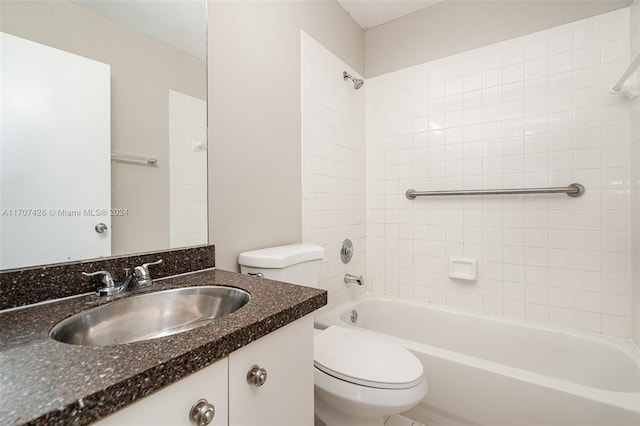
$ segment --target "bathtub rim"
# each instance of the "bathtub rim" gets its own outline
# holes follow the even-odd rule
[[[313,325],[317,328],[325,328],[331,325],[340,325],[387,337],[404,346],[411,351],[418,351],[476,368],[481,368],[500,375],[528,382],[532,382],[546,388],[569,393],[573,395],[634,412],[640,415],[640,391],[626,392],[602,389],[550,376],[476,357],[386,334],[354,325],[342,319],[342,314],[348,314],[349,310],[357,307],[359,303],[367,301],[390,301],[472,318],[504,323],[536,330],[556,332],[561,334],[583,339],[593,340],[621,351],[631,357],[640,369],[640,349],[629,339],[590,333],[553,325],[541,325],[520,320],[501,317],[495,317],[458,310],[454,308],[391,296],[365,293],[315,317]]]

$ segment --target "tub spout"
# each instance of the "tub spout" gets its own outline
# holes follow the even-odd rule
[[[345,284],[354,283],[358,284],[359,285],[364,285],[364,279],[362,276],[358,276],[350,274],[346,273],[348,274],[345,274],[344,279]]]

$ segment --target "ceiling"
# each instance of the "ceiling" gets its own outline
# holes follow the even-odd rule
[[[409,14],[433,5],[444,0],[337,0],[340,4],[352,17],[356,21],[365,29],[371,28],[384,23]]]

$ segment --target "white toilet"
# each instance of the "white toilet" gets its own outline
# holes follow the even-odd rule
[[[406,349],[389,340],[366,332],[331,325],[327,330],[315,330],[314,349],[315,415],[327,426],[383,426],[385,417],[402,412],[418,404],[428,392],[421,362]],[[238,262],[244,274],[261,274],[266,278],[302,285],[317,287],[321,262],[324,255],[323,247],[302,243],[261,249],[240,254]]]

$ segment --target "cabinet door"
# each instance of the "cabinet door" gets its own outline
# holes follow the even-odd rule
[[[308,315],[234,352],[229,355],[229,426],[313,426],[313,391],[313,317]],[[258,387],[248,383],[247,374],[254,364],[267,371],[266,383]]]
[[[109,416],[95,424],[102,426],[142,426],[146,425],[161,426],[191,426],[195,423],[190,421],[189,414],[192,406],[200,399],[205,399],[215,407],[215,414],[210,426],[223,426],[228,424],[228,399],[227,395],[228,379],[228,359],[225,358],[202,370],[184,378],[177,382]]]

